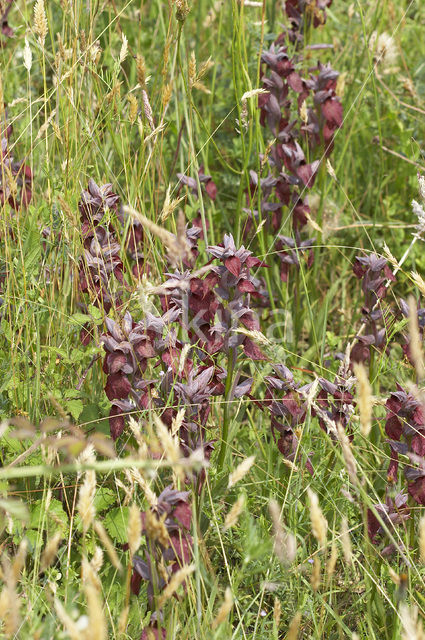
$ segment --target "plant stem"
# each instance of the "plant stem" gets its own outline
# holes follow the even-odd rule
[[[218,459],[217,462],[217,468],[219,473],[222,471],[227,453],[228,446],[229,424],[229,412],[233,381],[233,377],[235,362],[235,349],[231,348],[229,352],[228,368],[225,389],[225,400],[223,416],[223,420],[222,441]]]

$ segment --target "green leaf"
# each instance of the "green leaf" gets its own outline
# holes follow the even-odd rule
[[[120,507],[110,510],[106,515],[103,523],[107,531],[112,539],[122,544],[126,543],[128,541],[127,528],[129,507]]]
[[[19,500],[11,499],[0,499],[0,508],[9,513],[11,517],[16,519],[22,522],[28,522],[29,517],[27,505],[23,502]]]
[[[68,400],[65,404],[66,409],[76,421],[78,420],[84,406],[82,401],[78,399],[70,399],[72,400]]]
[[[79,312],[76,312],[70,317],[70,321],[75,324],[79,325],[83,325],[89,322],[91,322],[91,317],[88,315]]]
[[[44,501],[39,501],[32,507],[30,517],[29,527],[38,530],[42,527],[48,530],[49,534],[54,533],[59,530],[63,531],[67,529],[68,525],[68,518],[64,510],[60,501],[56,499],[52,499],[46,516]]]
[[[94,505],[97,513],[104,510],[116,502],[117,497],[114,491],[110,489],[105,487],[100,487],[96,492],[94,500]]]

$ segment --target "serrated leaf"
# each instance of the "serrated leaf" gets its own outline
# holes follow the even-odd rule
[[[51,499],[47,514],[46,515],[44,502],[39,501],[31,508],[29,526],[30,528],[38,530],[42,527],[48,530],[49,534],[53,533],[59,530],[64,531],[68,526],[68,518],[64,510],[60,501],[56,499]]]
[[[129,507],[124,507],[122,508],[116,508],[109,511],[105,517],[103,524],[112,539],[121,544],[128,542],[127,528]]]
[[[70,321],[75,324],[79,325],[83,325],[89,322],[91,322],[91,317],[88,315],[79,312],[76,312],[70,317]]]
[[[84,406],[82,401],[78,399],[71,399],[66,402],[65,405],[67,412],[70,413],[73,418],[77,421],[79,417],[83,410]]]

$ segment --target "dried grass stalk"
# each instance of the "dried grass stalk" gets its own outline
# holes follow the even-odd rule
[[[322,547],[326,546],[327,532],[328,524],[324,516],[320,507],[317,494],[308,487],[308,493],[310,504],[310,517],[312,528],[312,532],[314,536]]]
[[[368,377],[364,366],[360,363],[356,363],[354,366],[354,372],[357,379],[358,386],[357,391],[357,398],[360,415],[361,434],[365,437],[369,436],[372,424],[372,408],[373,404],[372,399],[372,392]]]
[[[237,468],[229,475],[228,488],[232,488],[234,485],[245,477],[253,465],[255,461],[255,455],[247,458],[239,464]]]
[[[142,526],[140,510],[134,502],[130,507],[129,511],[128,530],[128,541],[130,553],[132,556],[136,553],[140,546],[141,540],[142,530]]]
[[[298,633],[301,621],[301,613],[297,612],[293,618],[289,626],[287,635],[286,636],[286,640],[297,640],[298,636]]]
[[[166,586],[162,593],[158,603],[160,609],[166,601],[170,598],[179,587],[187,578],[187,577],[193,573],[195,569],[195,564],[185,565],[174,574],[169,582]]]
[[[212,629],[215,630],[220,624],[226,620],[233,606],[233,598],[232,593],[230,587],[227,587],[225,593],[224,599],[212,624]]]
[[[283,566],[287,567],[294,562],[296,555],[296,540],[293,534],[284,530],[281,520],[281,510],[278,504],[275,500],[271,499],[269,503],[269,509],[273,524],[274,544],[273,550]]]
[[[422,345],[422,341],[419,330],[417,312],[417,304],[415,299],[413,296],[409,296],[408,300],[409,312],[409,331],[410,343],[409,342],[410,352],[416,371],[419,380],[423,380],[425,371],[424,360]]]
[[[40,565],[40,570],[45,571],[49,567],[50,567],[56,557],[62,539],[62,535],[61,531],[57,531],[53,536],[47,543],[45,548],[41,556]]]
[[[343,517],[341,524],[341,544],[345,561],[351,566],[353,562],[352,555],[352,547],[350,538],[348,521],[346,517]]]
[[[94,504],[94,500],[96,487],[96,476],[94,470],[87,470],[85,474],[83,483],[80,488],[79,497],[77,508],[82,521],[84,534],[86,533],[90,527],[96,515]]]
[[[339,422],[337,425],[337,433],[341,446],[346,468],[350,479],[353,485],[357,485],[358,481],[357,472],[357,464],[353,454],[350,441],[347,435],[345,430]]]
[[[78,628],[76,624],[68,614],[60,601],[55,598],[54,602],[54,606],[58,617],[60,621],[64,627],[71,640],[83,640],[83,634]]]
[[[321,564],[319,556],[316,554],[314,557],[311,578],[311,587],[315,592],[319,589],[321,581]]]
[[[38,37],[40,42],[41,46],[44,46],[45,41],[48,31],[48,26],[44,3],[44,0],[36,0],[34,7],[34,30]]]
[[[115,550],[114,546],[102,524],[98,521],[94,521],[94,529],[96,533],[101,541],[104,547],[113,566],[120,572],[122,571],[122,566]]]
[[[243,510],[245,503],[245,497],[242,493],[235,502],[227,515],[225,519],[224,530],[226,530],[236,525],[238,521],[239,517]]]

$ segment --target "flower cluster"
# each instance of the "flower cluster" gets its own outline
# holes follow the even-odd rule
[[[133,569],[131,581],[131,587],[134,594],[139,594],[142,580],[148,581],[147,594],[151,609],[161,609],[154,606],[156,597],[158,598],[175,573],[184,565],[188,565],[192,558],[193,541],[190,532],[192,520],[192,511],[189,502],[189,492],[179,491],[169,486],[158,497],[157,504],[141,514],[142,522],[142,530],[147,544],[143,548],[143,555],[133,555]],[[156,618],[151,620],[149,628],[144,630],[141,638],[147,638],[148,629],[156,637],[166,637],[163,629],[159,635],[160,619]]]
[[[2,132],[0,143],[0,163],[1,167],[0,180],[0,202],[3,206],[6,202],[14,209],[17,210],[28,206],[32,197],[32,173],[31,168],[22,161],[15,162],[10,153],[9,146],[9,139],[12,133],[12,126],[8,125]]]
[[[361,280],[364,297],[364,305],[362,309],[363,321],[366,328],[365,335],[359,335],[351,353],[351,362],[364,362],[369,360],[371,347],[381,350],[387,346],[387,337],[388,321],[384,316],[382,305],[378,304],[386,295],[389,282],[394,282],[395,278],[385,258],[381,258],[372,253],[367,256],[357,256],[353,266],[354,275]]]
[[[425,505],[425,419],[424,408],[421,402],[414,397],[412,393],[408,393],[398,384],[397,391],[392,393],[386,403],[387,412],[385,426],[385,432],[389,438],[388,442],[391,450],[391,459],[388,471],[388,481],[395,484],[398,475],[399,459],[399,454],[407,457],[411,463],[404,466],[404,475],[408,483],[408,493],[420,504]]]

